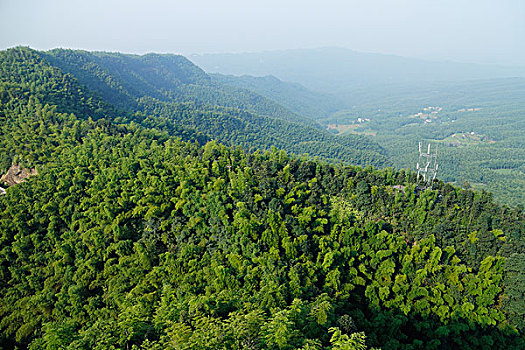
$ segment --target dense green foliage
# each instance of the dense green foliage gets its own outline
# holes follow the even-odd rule
[[[310,119],[298,116],[272,101],[247,90],[236,88],[217,82],[182,56],[152,54],[141,56],[112,53],[92,53],[83,51],[61,50],[53,50],[45,53],[36,53],[51,64],[72,75],[89,90],[97,93],[106,101],[130,113],[137,113],[162,120],[168,124],[182,125],[197,131],[231,146],[242,145],[246,150],[267,149],[273,146],[299,154],[307,153],[311,156],[363,165],[368,164],[383,166],[388,164],[380,146],[371,140],[354,134],[339,139],[331,133],[321,130],[321,126]]]
[[[22,48],[0,52],[0,120],[2,127],[0,131],[0,172],[4,172],[13,162],[29,166],[44,163],[54,158],[61,147],[65,147],[63,143],[77,142],[82,139],[84,131],[79,120],[100,120],[99,125],[108,125],[111,120],[128,123],[137,123],[147,128],[157,128],[184,139],[205,143],[209,138],[189,127],[183,128],[170,120],[159,117],[153,118],[142,113],[119,113],[116,108],[104,101],[94,93],[81,87],[75,78],[48,64],[34,51]],[[71,134],[60,135],[65,125],[73,127]],[[54,118],[57,113],[61,118]]]
[[[199,105],[219,106],[236,108],[259,114],[266,115],[285,120],[314,125],[313,121],[295,114],[268,99],[247,90],[237,89],[217,83],[203,71],[182,56],[170,55],[149,54],[141,56],[116,53],[78,51],[72,50],[56,49],[41,54],[47,61],[74,76],[87,87],[98,92],[109,102],[124,109],[135,109],[139,107],[137,99],[147,97],[166,102],[185,102],[192,101]]]
[[[500,308],[502,299],[521,304],[523,295],[504,295],[504,257],[512,253],[523,253],[524,213],[496,207],[486,195],[439,185],[440,189],[415,196],[411,190],[396,192],[391,185],[403,183],[410,187],[411,175],[328,164],[291,158],[281,151],[251,155],[210,142],[203,148],[139,129],[103,127],[94,122],[79,122],[85,132],[81,143],[71,140],[71,147],[40,169],[40,176],[8,189],[8,195],[0,197],[2,328],[6,345],[15,340],[32,348],[124,348],[136,345],[145,348],[322,348],[332,343],[357,341],[355,331],[365,331],[371,344],[389,348],[520,348],[524,342],[507,322],[510,311]],[[509,278],[515,280],[524,272],[513,266]],[[63,135],[72,134],[73,129],[63,126]]]
[[[201,145],[179,139],[205,142],[197,132],[203,124],[194,120],[204,115],[193,103],[177,104],[150,97],[138,101],[148,108],[133,113],[121,107],[114,107],[28,49],[15,49],[2,55],[0,133],[2,166],[15,162],[38,167],[39,175],[9,188],[0,201],[0,342],[5,348],[54,349],[366,349],[367,345],[391,349],[522,349],[525,345],[524,212],[494,204],[491,195],[437,183],[434,190],[415,194],[414,174],[385,169],[363,168],[290,156],[280,150],[250,153],[214,142]],[[252,118],[250,113],[218,106],[220,113]],[[186,115],[173,124],[170,115]],[[219,120],[215,126],[227,125],[227,120]]]
[[[317,121],[333,130],[341,131],[340,135],[364,134],[370,136],[385,149],[386,154],[396,168],[414,168],[417,160],[417,141],[430,140],[439,144],[440,177],[446,181],[492,192],[498,202],[510,205],[525,205],[525,147],[523,135],[525,131],[525,72],[523,67],[503,67],[463,63],[426,61],[386,55],[359,53],[344,49],[323,48],[253,53],[196,55],[190,58],[209,72],[240,75],[247,74],[260,76],[273,75],[283,80],[304,84],[310,91],[265,78],[235,77],[221,77],[224,81],[256,91],[306,115],[313,115]],[[311,90],[336,95],[344,105],[328,97],[318,104],[300,103],[305,100],[317,101],[325,95],[312,96]],[[424,107],[442,107],[437,115],[425,114]],[[334,114],[319,113],[319,106],[325,110],[338,109]],[[359,124],[358,118],[371,120]],[[422,116],[413,116],[423,112]]]

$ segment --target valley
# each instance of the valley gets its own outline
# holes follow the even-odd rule
[[[292,94],[285,88],[290,82],[272,82],[272,89],[280,94],[268,94],[268,84],[263,80],[252,80],[251,89],[279,103],[287,100],[293,111],[299,112],[291,101],[304,101],[306,96],[317,93],[321,96],[328,94],[332,97],[323,99],[332,107],[325,106],[323,111],[310,107],[310,116],[327,130],[340,136],[351,135],[360,135],[376,142],[385,150],[385,155],[391,165],[399,169],[414,169],[417,155],[416,143],[421,140],[431,141],[439,145],[440,179],[459,185],[468,183],[476,188],[492,192],[499,203],[510,205],[525,205],[525,192],[521,190],[525,184],[522,174],[525,170],[525,160],[523,131],[525,127],[525,79],[519,67],[514,70],[491,66],[478,66],[456,75],[463,65],[415,61],[411,63],[417,67],[426,66],[441,72],[442,78],[434,80],[415,74],[417,68],[411,70],[410,80],[381,81],[373,65],[383,62],[380,66],[386,76],[399,74],[398,69],[408,69],[409,62],[394,57],[388,65],[389,57],[336,50],[291,51],[228,55],[211,55],[190,57],[210,70],[231,74],[272,74],[282,79],[291,79],[295,84],[304,83],[307,88]],[[325,61],[339,68],[337,78],[332,74],[323,75],[326,69]],[[284,66],[291,66],[294,62],[298,65],[293,69],[295,76],[282,70]],[[356,84],[358,76],[370,76],[366,83]],[[229,61],[235,62],[235,70],[225,68]],[[231,75],[227,83],[236,85],[235,77]],[[494,74],[508,75],[508,78],[495,78]],[[344,65],[335,65],[336,60],[345,61]],[[278,56],[282,65],[277,66]],[[352,67],[352,62],[361,62]],[[302,103],[303,109],[309,105]]]
[[[525,6],[519,1],[332,1],[168,1],[54,1],[0,0],[0,350],[525,350]]]
[[[252,91],[235,85],[234,77],[225,85],[179,55],[131,55],[68,50],[41,51],[20,47],[0,52],[0,169],[25,181],[1,183],[7,188],[0,198],[0,342],[5,349],[375,349],[478,349],[522,349],[525,344],[525,281],[523,277],[525,254],[525,212],[511,201],[520,202],[518,171],[523,171],[520,104],[502,111],[498,101],[468,105],[435,103],[391,105],[385,102],[333,110],[329,103],[304,117],[296,108],[307,100],[301,87],[265,79],[251,79]],[[440,160],[445,168],[431,190],[416,190],[414,137],[440,142]],[[257,92],[268,80],[276,91],[293,91],[287,109],[278,103],[288,95],[274,92],[274,99]],[[452,183],[469,176],[478,180],[456,186]]]

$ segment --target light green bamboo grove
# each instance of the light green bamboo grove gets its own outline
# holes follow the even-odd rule
[[[118,116],[118,110],[80,87],[72,77],[27,61],[33,54],[21,48],[16,55],[4,53],[2,64],[19,67],[19,73],[2,74],[0,155],[3,168],[14,162],[37,167],[39,175],[9,188],[0,201],[0,342],[4,348],[55,349],[523,349],[525,283],[523,271],[525,216],[521,209],[497,206],[488,193],[459,189],[440,182],[431,190],[415,194],[414,173],[339,164],[290,155],[278,149],[252,152],[210,141],[204,131],[174,124],[153,124],[139,116]],[[405,185],[404,192],[392,186]]]

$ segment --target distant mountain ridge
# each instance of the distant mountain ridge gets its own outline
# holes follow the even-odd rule
[[[388,162],[381,147],[371,139],[358,135],[338,137],[322,129],[320,125],[310,119],[292,112],[273,101],[251,91],[223,84],[209,77],[206,73],[182,56],[149,54],[144,56],[58,49],[45,52],[20,47],[0,52],[0,62],[7,73],[2,77],[8,85],[24,79],[41,92],[40,103],[58,106],[58,112],[72,113],[83,119],[108,119],[119,124],[136,123],[146,128],[165,131],[184,140],[200,141],[213,139],[231,146],[240,146],[249,151],[267,150],[273,147],[297,154],[305,154],[323,159],[362,165],[387,166]],[[9,167],[11,156],[6,155],[2,166]],[[19,71],[21,66],[28,70]]]
[[[5,349],[153,349],[305,349],[316,350],[365,349],[525,349],[525,217],[522,207],[497,206],[489,193],[460,189],[436,180],[432,190],[416,191],[416,174],[410,171],[356,166],[291,155],[272,146],[300,151],[311,150],[314,156],[369,164],[381,161],[381,147],[363,136],[338,137],[310,126],[215,103],[200,92],[215,92],[209,86],[174,77],[164,80],[144,72],[142,62],[119,64],[109,69],[112,59],[97,64],[92,57],[78,65],[87,69],[71,73],[50,62],[43,53],[23,47],[0,52],[0,174],[8,168],[35,174],[23,182],[14,181],[0,197],[0,348]],[[130,98],[118,107],[109,102],[113,92]],[[195,96],[176,86],[202,88]],[[185,96],[182,102],[169,98],[170,94]],[[247,153],[240,146],[264,150]],[[74,65],[83,55],[67,61]],[[227,95],[226,88],[214,93]],[[155,63],[151,68],[163,72]]]
[[[335,94],[340,97],[349,98],[353,90],[365,87],[404,84],[410,84],[435,81],[484,79],[502,77],[525,77],[525,67],[500,66],[439,61],[434,62],[420,59],[408,58],[399,56],[357,52],[352,50],[341,48],[319,48],[317,49],[302,49],[245,53],[205,54],[188,56],[191,60],[208,72],[235,75],[248,74],[258,76],[273,75],[282,80],[299,83],[312,90]]]
[[[132,105],[137,108],[137,98],[152,97],[165,102],[186,102],[190,100],[198,104],[220,105],[226,107],[242,108],[252,112],[292,121],[314,124],[314,122],[293,113],[274,102],[252,92],[246,90],[227,88],[218,84],[201,69],[182,56],[169,54],[155,54],[137,55],[103,52],[93,52],[74,50],[56,49],[43,53],[43,57],[64,71],[73,75],[83,84],[91,89],[96,90],[109,102],[117,106],[126,108]]]
[[[225,84],[248,89],[275,101],[285,107],[296,113],[316,119],[332,114],[341,109],[349,107],[342,100],[332,95],[312,91],[297,83],[285,82],[272,75],[258,77],[247,75],[238,76],[217,74],[211,74],[212,77]]]
[[[315,120],[339,135],[350,134],[369,135],[384,148],[389,159],[395,168],[412,168],[415,164],[417,139],[443,143],[440,153],[440,179],[457,183],[468,183],[478,189],[482,188],[492,192],[500,203],[515,204],[525,203],[523,194],[523,151],[525,84],[525,67],[436,61],[370,53],[362,53],[340,48],[319,48],[246,53],[193,55],[189,58],[211,74],[221,74],[225,82],[246,86],[296,111],[293,103],[285,104],[287,100],[314,111],[321,111],[325,106],[344,106],[332,114],[315,113]],[[283,87],[276,93],[270,90],[275,84],[263,77],[271,74],[282,81],[298,83],[309,91],[325,96],[333,96],[342,103],[338,105],[327,99],[320,100],[297,90],[293,93]],[[447,138],[473,132],[483,138],[483,142],[473,141],[458,148]],[[439,107],[443,110],[430,118],[411,118],[430,106]],[[256,77],[247,79],[247,73]]]

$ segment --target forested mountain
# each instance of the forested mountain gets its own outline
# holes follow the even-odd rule
[[[294,349],[521,349],[525,348],[525,215],[521,209],[496,205],[488,193],[462,189],[437,181],[433,190],[415,192],[415,174],[408,172],[347,165],[291,156],[280,150],[250,152],[208,141],[199,122],[191,130],[189,121],[203,115],[200,105],[183,101],[176,105],[151,96],[151,108],[129,112],[127,105],[115,106],[100,93],[53,65],[40,53],[22,47],[0,53],[0,155],[3,166],[13,163],[37,167],[38,175],[7,189],[0,199],[0,346],[4,349]],[[234,116],[262,118],[248,112],[216,106],[225,120]],[[174,117],[175,105],[186,118]]]
[[[239,145],[248,150],[267,149],[273,146],[298,154],[307,153],[311,156],[357,164],[389,165],[380,146],[369,139],[358,135],[351,135],[340,138],[324,130],[314,121],[291,112],[272,101],[250,91],[218,83],[182,56],[153,54],[141,56],[115,53],[98,53],[58,49],[46,52],[31,51],[39,60],[76,80],[83,90],[98,97],[99,102],[111,105],[113,110],[119,110],[119,123],[138,119],[140,123],[166,130],[181,128],[199,133],[208,138],[218,140],[228,145]]]
[[[38,52],[25,48],[18,48],[0,52],[0,94],[2,126],[0,130],[0,171],[4,172],[13,163],[21,163],[26,166],[33,166],[54,159],[58,138],[64,122],[74,128],[72,136],[76,143],[81,140],[82,131],[78,120],[93,120],[100,121],[99,125],[109,125],[113,121],[125,123],[137,123],[147,128],[158,128],[183,139],[205,143],[209,138],[193,129],[160,117],[153,118],[139,112],[134,113],[122,112],[112,105],[106,102],[95,92],[84,89],[75,78],[44,61]],[[51,119],[51,123],[45,121],[47,115],[52,116],[58,108],[63,117],[59,123]]]
[[[117,53],[77,51],[73,50],[56,49],[39,54],[49,62],[63,71],[72,75],[82,84],[92,90],[96,91],[109,102],[123,109],[135,109],[140,108],[140,98],[152,98],[165,102],[185,102],[192,101],[198,105],[230,107],[285,120],[315,125],[313,121],[293,113],[274,102],[247,90],[237,89],[217,83],[198,67],[182,56],[166,54],[149,54],[141,56]]]
[[[338,111],[350,107],[341,100],[332,95],[315,92],[309,90],[297,83],[284,82],[271,75],[262,77],[258,77],[247,75],[238,76],[217,74],[212,74],[212,77],[225,84],[247,89],[254,91],[261,95],[273,100],[277,102],[281,105],[299,114],[311,117],[314,120],[329,116]]]
[[[208,71],[232,74],[274,75],[281,79],[300,83],[313,90],[338,96],[342,101],[341,109],[329,115],[315,112],[315,120],[339,135],[367,135],[382,147],[395,168],[413,168],[417,160],[417,141],[426,140],[439,146],[440,175],[443,180],[493,192],[498,202],[511,205],[525,205],[525,147],[523,143],[525,130],[525,68],[448,62],[436,62],[384,55],[359,53],[344,49],[320,48],[321,49],[275,51],[258,53],[194,55],[190,58]],[[281,93],[282,100],[296,101],[298,95]],[[232,77],[231,81],[247,85],[243,77]],[[262,77],[251,88],[263,94],[260,87]],[[322,93],[317,98],[311,97],[311,101],[322,99]]]

